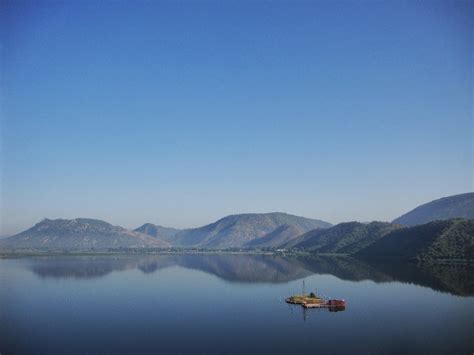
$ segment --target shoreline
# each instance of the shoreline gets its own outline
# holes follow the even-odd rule
[[[159,255],[215,255],[219,254],[236,255],[282,255],[278,253],[270,251],[236,251],[214,250],[170,250],[136,251],[129,251],[70,251],[72,252],[64,251],[14,251],[8,252],[0,251],[0,259],[14,257],[45,256],[136,256]]]
[[[164,249],[162,250],[124,250],[102,251],[11,251],[0,251],[0,259],[18,258],[27,257],[65,257],[69,256],[73,257],[80,256],[142,256],[195,255],[248,255],[275,256],[291,258],[297,257],[312,258],[324,257],[327,258],[349,258],[367,262],[400,263],[417,265],[446,264],[474,265],[474,261],[466,259],[444,259],[410,260],[396,258],[366,257],[362,257],[348,254],[326,253],[315,254],[302,251],[241,250],[217,250],[205,249],[201,250],[195,249],[189,249],[175,250]]]

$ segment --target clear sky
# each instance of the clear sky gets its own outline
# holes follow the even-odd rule
[[[4,1],[0,1],[1,51],[1,223],[0,234],[13,234],[45,218],[91,217],[132,228],[148,222],[177,227],[197,227],[232,213],[281,211],[336,222],[352,220],[390,220],[423,202],[473,189],[472,44],[473,1],[64,1]]]

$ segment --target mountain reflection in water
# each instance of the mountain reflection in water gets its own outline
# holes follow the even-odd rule
[[[309,257],[287,257],[264,255],[234,255],[226,254],[194,255],[163,255],[129,256],[62,256],[30,258],[28,262],[30,270],[40,277],[67,278],[83,279],[102,277],[113,272],[135,269],[139,269],[144,273],[153,273],[164,268],[176,266],[203,271],[231,282],[258,283],[283,283],[303,278],[312,274],[329,274],[343,280],[358,281],[370,280],[377,283],[386,282],[397,282],[410,283],[457,295],[465,296],[474,295],[474,283],[472,279],[473,266],[462,264],[433,264],[421,266],[404,263],[387,263],[362,261],[348,257],[321,256]]]

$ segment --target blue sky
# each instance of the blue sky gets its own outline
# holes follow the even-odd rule
[[[180,228],[205,224],[231,213],[280,211],[337,222],[352,220],[390,220],[417,205],[439,197],[473,190],[472,70],[472,1],[213,1],[4,1],[0,3],[1,49],[1,156],[2,182],[0,234],[10,234],[25,229],[44,218],[92,217],[133,228],[147,221]]]

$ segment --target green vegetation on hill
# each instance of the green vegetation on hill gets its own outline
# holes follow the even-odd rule
[[[373,222],[366,224],[355,222],[349,222],[347,223],[342,223],[327,229],[313,230],[283,245],[282,248],[290,248],[308,251],[316,253],[338,253],[353,254],[372,244],[389,233],[401,227],[400,226],[384,222]]]
[[[437,220],[445,220],[455,218],[474,219],[474,193],[467,193],[441,198],[422,205],[395,219],[393,223],[409,226],[423,224]]]
[[[366,257],[387,258],[395,258],[421,261],[445,259],[474,261],[474,220],[453,219],[444,221],[435,221],[422,225],[396,230],[371,245],[358,253],[358,255]]]

